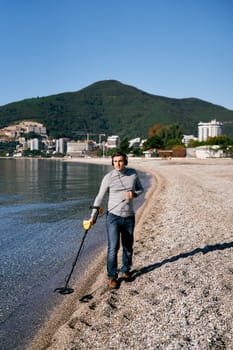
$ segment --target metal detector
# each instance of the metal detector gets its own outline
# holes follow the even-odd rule
[[[72,264],[72,267],[70,272],[66,279],[66,282],[64,287],[60,287],[55,289],[54,292],[57,292],[64,295],[66,294],[70,294],[74,292],[74,289],[68,286],[70,279],[72,275],[77,262],[81,251],[88,232],[91,228],[92,227],[92,223],[88,220],[84,220],[83,223],[83,227],[85,231],[81,241],[80,246],[74,261]],[[94,223],[95,223],[99,215],[103,215],[103,209],[99,207],[90,207],[93,209],[97,209],[94,218]]]

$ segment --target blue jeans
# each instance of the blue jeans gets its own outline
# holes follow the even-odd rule
[[[133,246],[134,238],[135,216],[126,217],[122,217],[114,215],[115,214],[108,213],[106,221],[107,234],[108,240],[107,268],[107,273],[109,277],[117,276],[117,256],[120,246],[120,239],[121,237],[122,249],[123,249],[122,262],[123,265],[121,271],[124,272],[129,272],[132,264]]]

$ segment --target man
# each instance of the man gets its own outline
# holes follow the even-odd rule
[[[91,216],[90,221],[93,225],[95,222],[95,217],[97,209],[101,204],[106,193],[108,193],[108,209],[106,223],[108,242],[107,265],[107,272],[109,280],[109,286],[112,290],[118,287],[117,260],[117,256],[120,245],[120,237],[122,244],[123,251],[122,260],[123,267],[122,265],[121,271],[124,279],[130,279],[130,270],[132,262],[135,220],[135,214],[133,206],[133,199],[144,192],[137,173],[134,169],[126,167],[128,160],[126,154],[122,152],[118,152],[112,155],[112,164],[114,169],[105,175],[101,183],[99,191],[95,199]]]

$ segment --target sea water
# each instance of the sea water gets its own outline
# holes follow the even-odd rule
[[[52,291],[57,287],[64,287],[64,279],[71,267],[83,236],[82,220],[90,218],[90,208],[97,193],[103,175],[109,171],[112,167],[104,165],[98,165],[58,160],[30,159],[0,159],[0,328],[0,350],[17,349],[22,350],[45,319],[50,308],[60,298]],[[103,216],[92,229],[86,239],[82,258],[74,277],[88,269],[89,257],[101,251],[106,242]],[[144,186],[148,182],[146,174],[139,173]]]

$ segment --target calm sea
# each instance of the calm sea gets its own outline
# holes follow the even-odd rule
[[[1,350],[24,349],[25,345],[45,319],[52,305],[59,300],[59,296],[52,291],[56,288],[64,286],[64,279],[69,272],[78,249],[83,234],[82,221],[90,217],[90,207],[96,194],[103,175],[112,168],[108,166],[69,162],[58,160],[28,159],[0,159],[0,323],[0,343]],[[104,217],[102,217],[92,229],[87,237],[79,265],[74,277],[88,268],[88,257],[101,251],[106,242],[104,226]],[[149,183],[147,175],[139,173],[144,186]]]

